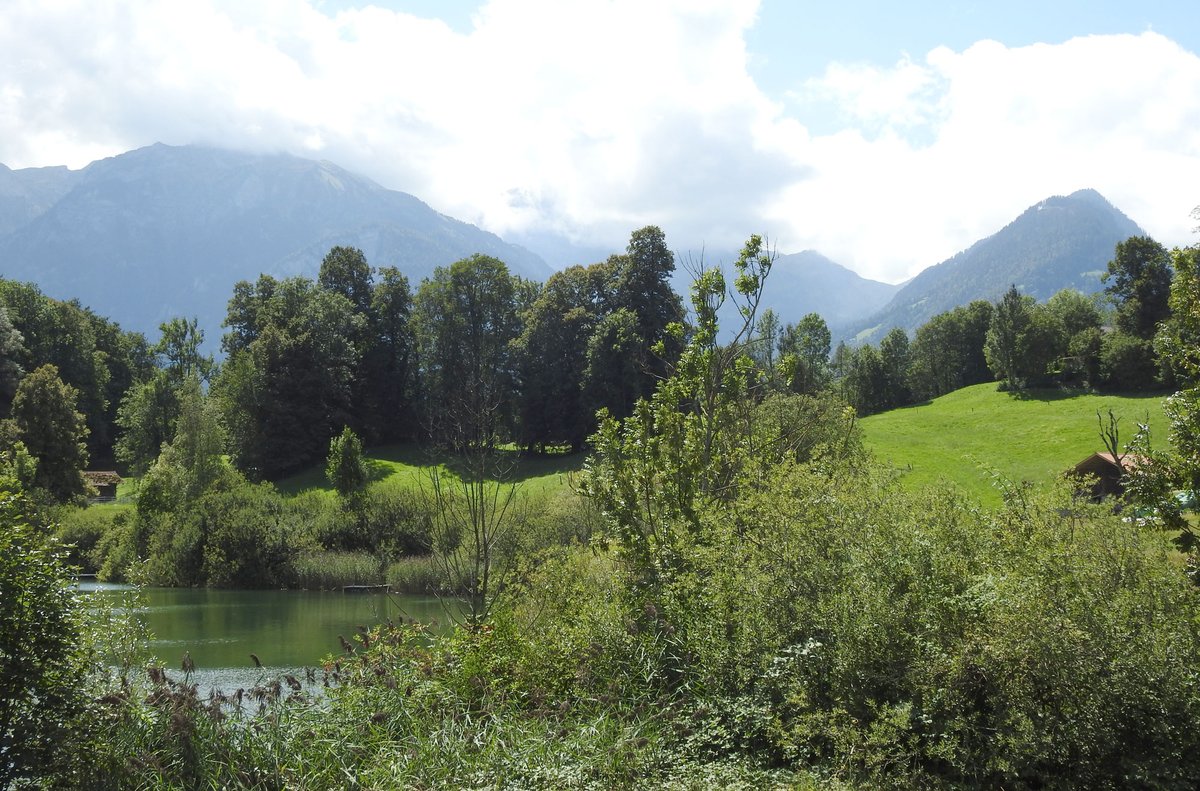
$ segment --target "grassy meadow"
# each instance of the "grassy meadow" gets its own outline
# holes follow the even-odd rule
[[[1000,494],[994,485],[995,474],[1014,482],[1044,483],[1067,470],[1092,453],[1104,450],[1100,437],[1097,411],[1106,418],[1109,409],[1120,419],[1120,441],[1123,446],[1133,439],[1139,423],[1149,423],[1155,447],[1166,444],[1168,425],[1162,410],[1164,395],[1121,395],[1084,393],[1056,390],[1035,390],[1019,394],[998,391],[996,382],[967,387],[926,403],[866,417],[861,422],[865,443],[880,461],[900,470],[904,484],[913,489],[949,481],[987,505],[1000,504]]]
[[[366,455],[371,485],[384,485],[416,488],[428,482],[430,473],[434,470],[457,477],[462,471],[461,462],[452,454],[412,443],[403,443],[366,449]],[[585,453],[569,454],[523,455],[513,449],[504,449],[500,452],[510,457],[501,464],[508,469],[506,480],[519,485],[526,494],[555,493],[568,487],[570,475],[580,470],[586,457]],[[333,487],[326,478],[323,464],[315,466],[277,482],[277,489],[285,495],[314,490],[324,491],[333,496]]]

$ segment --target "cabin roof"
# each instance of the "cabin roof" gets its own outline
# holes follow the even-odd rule
[[[1111,452],[1105,451],[1092,454],[1075,465],[1075,470],[1080,471],[1085,469],[1092,470],[1102,467],[1110,467],[1115,468],[1119,466],[1124,469],[1134,469],[1146,463],[1146,458],[1138,454],[1129,453],[1121,454],[1119,465]]]
[[[84,478],[90,485],[97,486],[116,485],[121,483],[122,479],[116,471],[94,470],[83,471]]]

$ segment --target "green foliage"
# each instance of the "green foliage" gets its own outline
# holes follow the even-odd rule
[[[1158,368],[1152,342],[1118,330],[1109,333],[1103,337],[1100,350],[1100,378],[1106,387],[1119,391],[1140,391],[1153,390],[1157,386]]]
[[[212,388],[224,416],[232,459],[239,469],[252,478],[274,478],[325,458],[329,440],[341,427],[355,422],[354,384],[359,371],[366,320],[344,294],[316,286],[302,276],[278,281],[263,275],[255,286],[239,283],[229,307],[227,326],[232,327],[224,342],[231,355]]]
[[[125,505],[104,507],[62,508],[57,515],[59,526],[56,533],[57,538],[68,550],[67,558],[70,565],[88,573],[97,573],[102,566],[107,554],[103,545],[106,537],[118,530],[132,515],[132,507]]]
[[[295,552],[292,546],[296,537],[284,517],[285,512],[278,496],[268,484],[243,484],[225,492],[215,492],[205,495],[188,511],[188,521],[177,528],[178,535],[195,536],[202,552],[202,579],[214,587],[248,588],[279,587],[286,585],[291,577],[290,561]]]
[[[988,331],[984,349],[988,364],[995,375],[1011,389],[1017,390],[1024,387],[1029,369],[1025,357],[1028,347],[1026,337],[1032,323],[1031,315],[1034,304],[1032,297],[1021,295],[1013,285],[997,304]]]
[[[290,584],[305,590],[338,590],[347,585],[373,585],[383,582],[383,571],[378,557],[362,552],[321,551],[298,554],[291,564]]]
[[[767,630],[756,639],[767,651],[752,658],[732,654],[727,673],[743,672],[750,661],[760,674],[752,696],[772,713],[761,736],[792,759],[832,766],[872,784],[900,787],[930,784],[1024,787],[1082,782],[1090,787],[1193,782],[1200,770],[1188,746],[1200,738],[1194,711],[1200,701],[1188,676],[1199,644],[1192,616],[1195,593],[1168,559],[1168,544],[1154,531],[1140,531],[1101,511],[1086,511],[1054,497],[1041,502],[1016,489],[1007,509],[993,517],[945,494],[908,499],[894,490],[881,495],[870,480],[840,491],[799,470],[787,472],[751,502],[744,531],[769,543],[770,554],[755,562],[757,543],[742,544],[749,566],[724,559],[699,590],[715,592],[692,612],[713,611],[712,595],[727,588],[745,603],[733,617],[771,612],[771,624],[749,621],[729,641],[737,650],[753,638],[744,627]]]
[[[1171,256],[1163,246],[1150,237],[1132,237],[1117,244],[1113,260],[1109,262],[1102,280],[1107,284],[1105,290],[1117,305],[1116,328],[1123,333],[1146,340],[1153,339],[1159,323],[1167,318],[1171,312],[1168,303],[1172,279]]]
[[[1046,303],[1046,310],[1053,316],[1063,335],[1058,345],[1065,343],[1065,349],[1054,367],[1060,380],[1069,385],[1097,384],[1100,380],[1099,371],[1099,359],[1102,319],[1095,295],[1088,297],[1072,289],[1063,289],[1052,296]]]
[[[22,380],[13,399],[11,412],[21,441],[38,464],[34,477],[34,485],[46,491],[59,503],[82,498],[89,491],[82,474],[88,460],[87,446],[84,440],[88,432],[84,416],[76,410],[78,391],[61,381],[55,366],[49,364],[40,367]]]
[[[340,435],[333,438],[330,443],[325,470],[326,477],[343,499],[350,498],[361,492],[367,484],[367,469],[363,459],[363,452],[361,440],[349,427],[345,427]]]
[[[917,330],[910,351],[910,363],[908,371],[908,383],[915,399],[921,400],[934,398],[964,387],[994,380],[985,358],[984,347],[994,310],[991,303],[981,300],[935,316]]]
[[[1183,543],[1195,553],[1195,530],[1183,516],[1179,493],[1195,502],[1195,492],[1200,490],[1200,348],[1200,249],[1195,246],[1171,252],[1175,273],[1170,295],[1171,317],[1161,325],[1154,342],[1165,368],[1181,389],[1165,401],[1164,408],[1170,423],[1169,438],[1173,448],[1151,448],[1151,436],[1161,436],[1163,432],[1142,427],[1132,449],[1149,460],[1133,471],[1129,496],[1148,513],[1150,519],[1175,530],[1183,530]]]
[[[22,336],[13,326],[4,303],[0,300],[0,416],[6,416],[8,408],[16,391],[17,386],[24,373],[20,361],[25,353]]]
[[[521,445],[541,450],[550,445],[567,445],[577,451],[594,428],[594,411],[585,395],[585,379],[589,364],[589,343],[601,318],[601,305],[607,296],[610,268],[603,265],[590,267],[575,266],[551,275],[523,319],[523,332],[514,345],[517,354],[520,389],[518,412]],[[595,377],[606,376],[609,367],[603,359],[603,343],[597,340],[593,385],[602,384]]]
[[[14,480],[0,478],[0,603],[0,725],[0,786],[41,778],[51,785],[56,779],[65,785],[72,762],[72,745],[82,727],[78,715],[86,704],[86,664],[80,650],[84,616],[83,604],[71,589],[64,561],[64,552]]]
[[[54,365],[62,381],[77,391],[76,407],[86,418],[88,451],[92,457],[105,458],[111,454],[117,409],[122,397],[131,384],[147,377],[152,367],[152,356],[144,338],[139,334],[124,332],[114,323],[96,315],[75,301],[63,302],[44,296],[36,286],[0,279],[0,298],[13,328],[22,340],[20,347],[11,347],[17,365],[27,373],[47,364]]]
[[[411,325],[412,297],[408,280],[396,267],[382,267],[372,293],[368,321],[368,335],[359,378],[363,390],[360,408],[369,441],[393,442],[416,437],[416,381],[415,342]]]
[[[733,494],[749,458],[746,426],[752,405],[749,395],[755,365],[743,349],[754,325],[754,307],[773,260],[759,236],[752,236],[736,263],[738,294],[749,303],[742,328],[728,346],[718,345],[716,314],[726,296],[726,283],[719,269],[702,272],[693,287],[695,329],[670,378],[661,383],[651,399],[637,402],[632,415],[620,423],[602,413],[601,427],[592,440],[596,451],[582,483],[584,493],[595,500],[615,527],[618,544],[635,577],[652,587],[673,568],[679,545],[698,525],[699,514]]]
[[[113,451],[116,459],[126,465],[137,475],[142,475],[147,471],[162,450],[162,446],[174,437],[175,421],[178,417],[178,392],[171,384],[167,372],[160,370],[144,382],[132,386],[121,401],[117,416],[117,424],[122,431]]]
[[[423,419],[434,440],[454,448],[492,448],[506,433],[513,394],[513,356],[510,343],[519,335],[515,281],[501,261],[485,255],[476,255],[447,267],[439,267],[432,278],[421,283],[414,301],[413,321],[425,400]]]
[[[825,389],[830,383],[831,375],[828,364],[831,346],[831,333],[823,318],[819,314],[809,313],[795,324],[784,327],[778,341],[780,358],[788,373],[788,385],[793,392],[810,395]]]

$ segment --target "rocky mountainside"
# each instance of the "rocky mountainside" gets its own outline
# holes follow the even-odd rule
[[[256,155],[199,147],[173,147],[159,144],[95,162],[79,171],[56,168],[16,170],[0,167],[0,276],[37,283],[50,297],[73,298],[154,340],[159,322],[175,316],[197,316],[214,346],[234,282],[267,273],[280,277],[296,274],[315,276],[322,257],[335,245],[359,246],[373,266],[398,266],[415,285],[437,267],[478,252],[496,256],[519,275],[543,281],[553,271],[537,256],[476,227],[440,214],[412,195],[390,190],[331,164],[284,155]]]
[[[876,342],[893,327],[903,327],[911,332],[937,314],[977,299],[996,300],[1012,285],[1042,301],[1064,288],[1073,288],[1088,294],[1102,289],[1101,278],[1118,242],[1146,232],[1095,191],[1087,188],[1064,197],[1055,195],[1029,208],[1007,226],[946,261],[926,269],[910,281],[878,313],[852,326],[844,335],[859,341]]]

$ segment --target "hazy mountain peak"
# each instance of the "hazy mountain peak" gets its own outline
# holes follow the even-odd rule
[[[1119,241],[1146,233],[1095,190],[1088,187],[1065,196],[1053,196],[1032,205],[1002,229],[943,262],[925,270],[908,282],[878,314],[858,324],[851,336],[864,341],[876,341],[894,326],[913,331],[933,316],[976,299],[997,300],[1010,285],[1043,301],[1065,287],[1089,293],[1101,290],[1100,278]]]
[[[478,252],[497,256],[516,273],[541,281],[553,271],[540,258],[472,225],[442,215],[411,195],[387,189],[330,162],[304,159],[287,154],[254,154],[197,146],[170,146],[159,143],[98,161],[57,180],[22,171],[0,170],[0,275],[35,282],[51,297],[75,298],[128,327],[155,337],[158,323],[174,316],[198,315],[210,341],[218,339],[227,301],[237,280],[257,278],[258,273],[315,275],[321,259],[335,245],[360,246],[373,266],[399,266],[415,285],[437,267]]]

